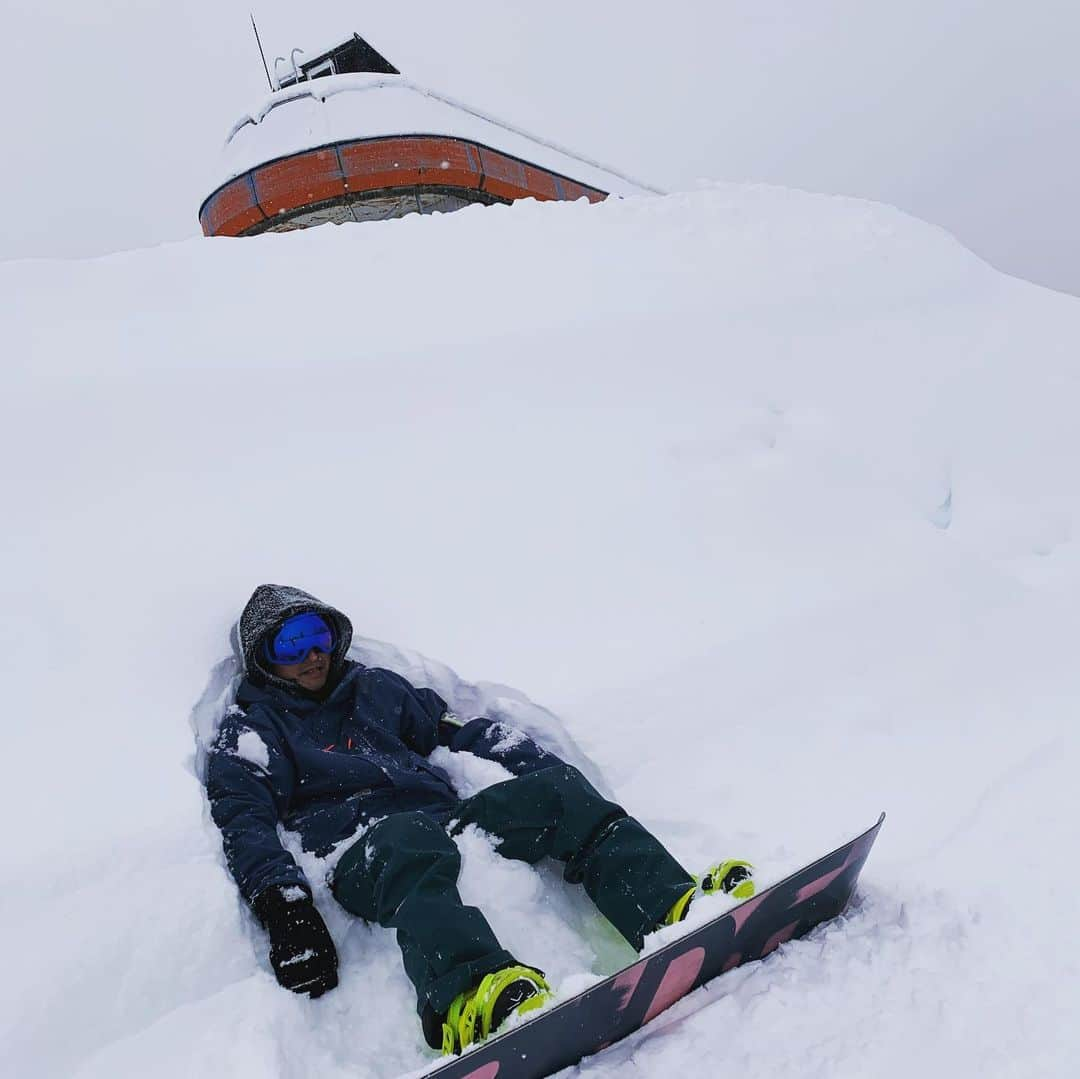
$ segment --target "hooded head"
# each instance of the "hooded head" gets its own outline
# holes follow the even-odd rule
[[[297,689],[292,683],[275,675],[262,650],[262,642],[292,616],[311,611],[318,613],[333,627],[335,642],[330,658],[330,671],[327,686],[336,685],[351,642],[353,630],[350,620],[341,612],[299,589],[287,585],[263,584],[256,588],[243,610],[238,625],[238,637],[246,675],[258,684]]]

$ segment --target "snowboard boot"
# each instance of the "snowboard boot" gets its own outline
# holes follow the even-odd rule
[[[710,867],[700,878],[695,878],[696,883],[681,896],[672,907],[660,925],[665,926],[675,925],[685,919],[692,901],[698,894],[711,895],[721,892],[740,900],[751,898],[755,893],[755,885],[753,879],[753,866],[748,862],[740,860],[728,860]]]
[[[458,1053],[475,1042],[483,1041],[511,1015],[522,1015],[539,1008],[551,998],[550,988],[541,971],[518,964],[486,975],[476,988],[460,994],[452,1003],[443,1024],[442,1054],[447,1055]]]

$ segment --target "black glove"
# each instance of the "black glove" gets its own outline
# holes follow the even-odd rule
[[[270,936],[271,946],[269,958],[279,984],[295,993],[308,993],[315,998],[336,987],[338,959],[333,941],[309,893],[301,885],[271,886],[256,896],[252,904],[255,913]]]

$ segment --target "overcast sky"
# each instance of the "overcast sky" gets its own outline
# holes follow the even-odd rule
[[[5,165],[0,171],[0,257],[85,256],[196,235],[198,206],[210,187],[220,146],[233,120],[259,102],[267,87],[247,17],[252,2],[270,58],[298,46],[312,50],[358,30],[411,78],[436,87],[665,188],[686,188],[703,179],[765,182],[886,201],[949,229],[976,252],[1009,273],[1080,294],[1080,60],[1080,5],[1062,0],[666,0],[596,0],[573,8],[506,4],[471,9],[432,0],[376,5],[330,0],[183,0],[0,0],[7,84],[0,122]]]

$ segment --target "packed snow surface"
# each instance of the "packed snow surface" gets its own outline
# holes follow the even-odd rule
[[[708,987],[573,1074],[670,1079],[712,1060],[745,1079],[786,1076],[1073,1076],[1080,1045],[1076,778],[1079,635],[1080,303],[995,273],[943,233],[881,206],[772,189],[720,187],[686,195],[589,205],[532,203],[236,241],[201,240],[87,262],[25,262],[0,265],[6,367],[0,426],[6,468],[0,637],[6,676],[1,1044],[10,1075],[385,1079],[429,1065],[392,935],[335,909],[313,859],[303,856],[342,956],[341,987],[314,1003],[276,987],[262,935],[237,897],[197,778],[203,748],[235,676],[228,631],[253,586],[266,580],[296,584],[351,613],[363,653],[515,726],[538,731],[587,768],[694,869],[722,855],[752,858],[765,884],[890,814],[845,917]],[[506,945],[569,992],[626,960],[625,950],[554,868],[505,861],[473,830],[463,835],[463,894],[483,907]],[[443,762],[466,793],[502,777],[497,768],[460,756]]]

